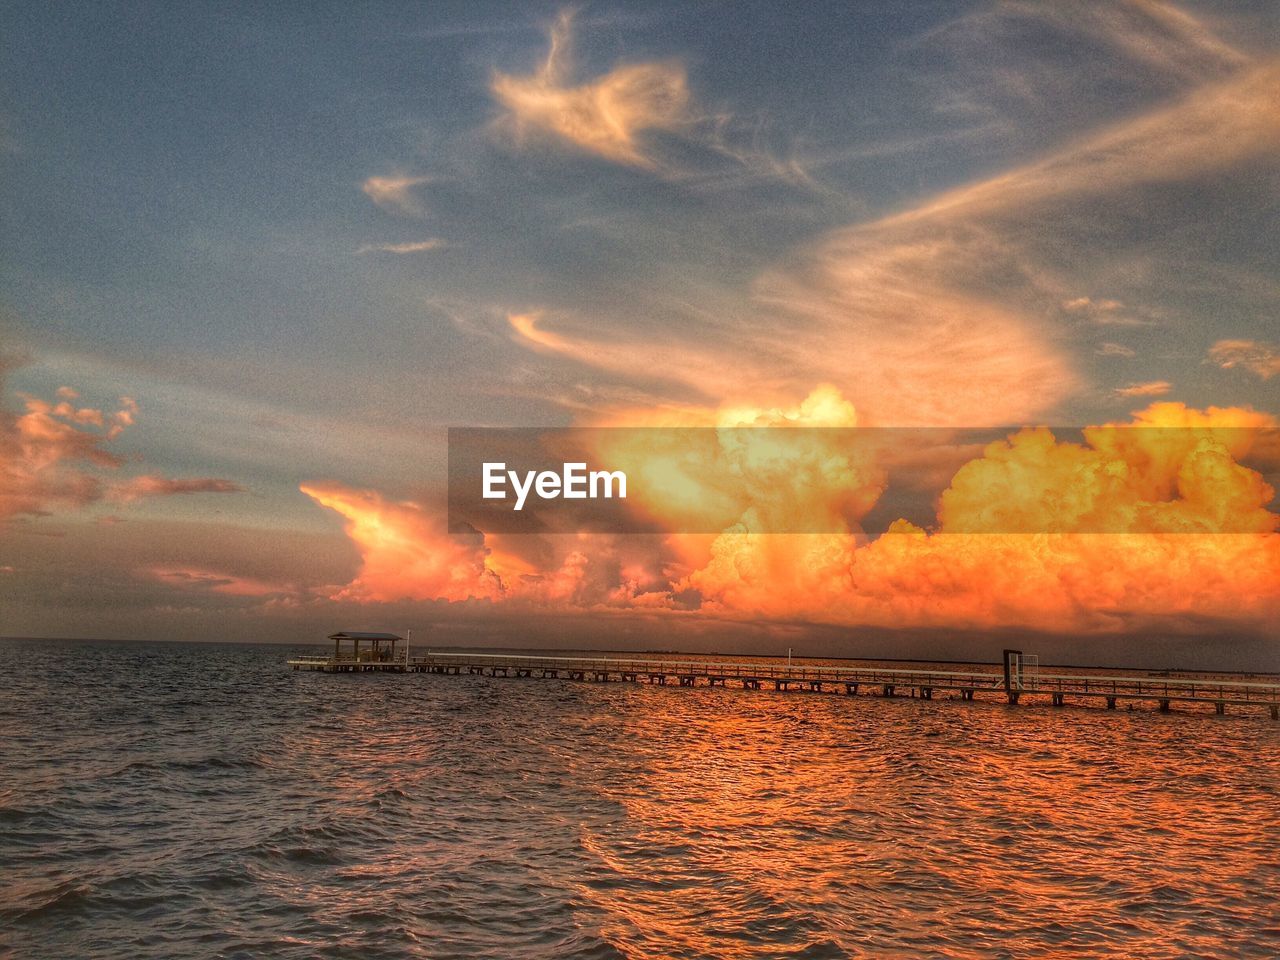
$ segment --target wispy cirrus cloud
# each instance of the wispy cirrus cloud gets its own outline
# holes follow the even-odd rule
[[[1262,341],[1246,339],[1224,339],[1216,342],[1209,348],[1209,359],[1224,369],[1241,368],[1266,380],[1275,375],[1280,375],[1280,347]]]
[[[617,163],[639,167],[654,167],[657,163],[645,143],[645,136],[653,132],[679,130],[691,121],[686,74],[677,62],[624,64],[596,78],[576,85],[569,79],[572,14],[562,13],[550,31],[550,50],[541,67],[530,76],[517,76],[496,72],[490,90],[503,108],[518,138],[534,132],[545,134],[579,149]]]
[[[1070,315],[1079,317],[1088,322],[1100,326],[1133,327],[1149,326],[1156,323],[1157,319],[1149,309],[1128,307],[1124,302],[1116,299],[1082,296],[1068,299],[1062,302],[1061,307],[1064,312]]]
[[[1039,208],[1065,197],[1097,195],[1147,183],[1173,182],[1212,172],[1243,158],[1280,147],[1280,61],[1272,60],[1243,67],[1225,80],[1197,88],[1177,103],[1116,124],[1099,133],[1089,135],[1042,160],[989,179],[950,190],[894,219],[902,221],[930,219],[942,214],[978,216],[1005,215],[1028,206]]]
[[[357,255],[364,255],[374,253],[387,253],[399,255],[406,255],[427,252],[443,248],[447,245],[443,239],[437,238],[429,238],[424,240],[403,242],[369,243],[363,244],[355,250]]]
[[[239,493],[245,491],[241,485],[224,479],[207,477],[185,478],[172,478],[151,474],[135,477],[113,484],[108,491],[108,498],[120,502],[130,502],[151,497],[215,493]]]
[[[1116,388],[1113,392],[1117,397],[1126,398],[1157,397],[1168,394],[1173,388],[1170,382],[1163,380],[1156,380],[1132,384],[1121,388]]]
[[[385,176],[372,176],[365,180],[361,188],[363,193],[380,208],[392,213],[413,216],[421,216],[425,211],[422,201],[415,192],[415,188],[430,182],[432,177],[421,175],[394,174]]]
[[[1280,152],[1280,60],[1255,61],[1216,39],[1200,22],[1140,3],[1115,21],[1094,18],[1083,4],[1081,31],[1100,39],[1112,28],[1125,30],[1121,48],[1163,66],[1176,97],[1070,138],[1039,158],[934,194],[888,216],[827,233],[759,276],[750,289],[757,312],[750,319],[735,318],[731,335],[717,339],[710,327],[705,347],[683,330],[682,364],[657,363],[661,342],[623,342],[612,329],[607,337],[584,325],[523,331],[523,339],[540,351],[553,351],[613,372],[625,352],[629,377],[676,380],[717,400],[732,401],[752,384],[751,392],[793,395],[817,382],[833,383],[874,423],[913,424],[1017,422],[1038,415],[1075,396],[1089,384],[1081,369],[1077,318],[1102,327],[1146,326],[1166,321],[1161,309],[1138,305],[1128,293],[1097,295],[1078,292],[1147,283],[1165,249],[1148,243],[1124,269],[1098,251],[1115,249],[1118,239],[1149,228],[1149,205],[1128,202],[1158,186],[1218,183],[1235,167]],[[1076,29],[1072,19],[1045,5],[1016,5],[1021,18],[1047,20],[1065,35]],[[736,379],[715,375],[733,368]]]

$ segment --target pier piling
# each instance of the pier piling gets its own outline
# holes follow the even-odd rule
[[[1007,650],[1003,671],[995,664],[969,671],[927,667],[888,667],[865,664],[782,664],[541,655],[529,656],[462,652],[398,658],[365,644],[346,654],[300,657],[287,661],[294,670],[349,674],[430,673],[439,675],[589,680],[602,683],[615,681],[664,685],[673,680],[681,688],[726,687],[731,678],[745,691],[759,691],[766,682],[778,693],[843,691],[846,696],[855,696],[865,687],[877,688],[884,699],[897,697],[901,688],[920,700],[933,701],[938,690],[968,702],[1003,698],[1010,704],[1046,702],[1061,709],[1070,695],[1075,703],[1102,703],[1113,712],[1124,699],[1128,709],[1153,704],[1161,713],[1171,713],[1175,703],[1201,704],[1200,711],[1225,715],[1228,707],[1264,707],[1272,720],[1280,721],[1280,683],[1208,677],[1046,673],[1026,667],[1033,659]]]

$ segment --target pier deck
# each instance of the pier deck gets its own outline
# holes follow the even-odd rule
[[[587,682],[630,682],[687,687],[732,685],[748,690],[794,691],[930,699],[941,693],[967,701],[996,698],[1015,704],[1027,699],[1062,706],[1071,703],[1100,703],[1113,710],[1122,702],[1150,704],[1167,713],[1176,704],[1207,705],[1221,715],[1229,707],[1263,708],[1274,719],[1280,719],[1280,683],[1183,677],[1115,676],[1034,672],[1005,678],[998,663],[985,670],[952,670],[844,665],[818,665],[599,657],[528,656],[474,653],[432,653],[393,661],[372,661],[346,656],[298,657],[287,662],[293,669],[338,673],[361,672],[422,673],[540,679],[557,678]]]

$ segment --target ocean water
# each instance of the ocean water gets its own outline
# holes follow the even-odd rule
[[[281,647],[3,641],[0,652],[0,957],[610,958],[621,957],[1269,958],[1280,955],[1280,726],[1259,712],[1224,717],[1008,705],[436,675],[340,676],[288,671]]]

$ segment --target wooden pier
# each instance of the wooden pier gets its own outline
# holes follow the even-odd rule
[[[1211,706],[1217,714],[1224,714],[1228,707],[1262,709],[1274,720],[1280,720],[1280,683],[1164,676],[1059,674],[1027,669],[1019,651],[1006,651],[1005,661],[983,670],[900,669],[873,666],[792,664],[597,657],[529,656],[474,653],[433,653],[409,657],[407,649],[401,658],[342,655],[298,657],[287,662],[293,669],[338,673],[363,672],[421,673],[517,678],[560,679],[583,682],[629,682],[684,687],[737,687],[742,689],[933,699],[941,694],[965,701],[997,699],[1011,704],[1040,701],[1055,707],[1093,703],[1115,710],[1119,705],[1149,705],[1162,712],[1171,712],[1175,704]]]

